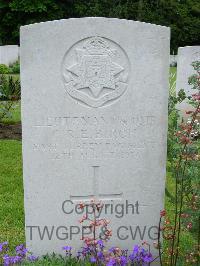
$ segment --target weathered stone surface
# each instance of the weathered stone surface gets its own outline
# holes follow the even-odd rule
[[[175,67],[177,64],[177,55],[170,55],[170,65],[171,67]]]
[[[10,65],[11,64],[17,61],[19,56],[19,49],[18,45],[7,45],[5,46],[0,46],[0,64]]]
[[[188,84],[188,78],[195,73],[195,71],[192,66],[192,62],[196,61],[200,61],[200,46],[190,46],[186,47],[180,47],[178,50],[177,74],[176,89],[177,94],[179,90],[183,88],[187,96],[190,96],[196,92],[190,88],[192,88],[192,86]],[[181,116],[187,118],[186,111],[191,110],[191,105],[188,104],[186,100],[179,104],[178,103],[177,107],[180,111]]]
[[[124,20],[103,18],[82,18],[48,22],[21,27],[21,72],[22,94],[23,136],[23,156],[26,224],[26,236],[27,246],[36,254],[42,254],[61,251],[61,247],[67,243],[77,249],[82,246],[80,233],[69,235],[79,229],[72,226],[80,226],[78,220],[82,216],[75,213],[67,214],[80,201],[86,201],[95,197],[108,204],[113,204],[113,208],[102,211],[102,217],[110,218],[113,235],[108,245],[131,249],[134,243],[142,243],[138,231],[134,237],[135,226],[140,226],[141,233],[145,232],[143,239],[152,244],[156,237],[154,227],[158,225],[160,211],[163,207],[165,180],[167,117],[169,52],[169,28],[138,22]],[[50,241],[45,234],[43,241],[40,234],[46,225],[52,234]],[[124,215],[120,214],[120,210],[124,205]]]

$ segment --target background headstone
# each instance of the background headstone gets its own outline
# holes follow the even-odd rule
[[[177,55],[170,55],[170,66],[173,67],[177,66]]]
[[[103,211],[102,217],[110,219],[113,232],[109,245],[132,249],[133,244],[139,244],[145,240],[151,244],[156,240],[155,228],[158,224],[160,211],[163,207],[165,180],[167,126],[167,110],[170,30],[165,27],[138,22],[106,18],[81,18],[47,22],[21,27],[21,65],[23,136],[23,167],[25,198],[26,237],[27,247],[34,253],[39,255],[54,252],[61,252],[61,247],[67,244],[79,249],[82,245],[81,234],[70,234],[77,232],[76,226],[82,226],[77,222],[82,216],[75,213],[67,214],[79,201],[87,201],[95,197],[108,204],[113,204],[113,210]],[[50,240],[42,234],[45,226],[50,232]],[[116,204],[124,204],[124,215],[120,215],[120,205],[116,208]],[[133,233],[139,225],[143,235],[142,240],[138,232]]]
[[[183,88],[187,96],[190,96],[196,92],[190,88],[192,88],[192,86],[188,84],[188,78],[195,73],[195,71],[192,66],[192,62],[196,61],[200,61],[200,46],[190,46],[186,47],[180,47],[178,50],[177,74],[176,88],[176,92],[178,95],[178,92]],[[180,115],[185,118],[187,118],[186,111],[191,110],[191,105],[188,104],[186,100],[181,103],[177,105],[177,107],[180,111]]]
[[[17,61],[19,56],[19,46],[17,45],[7,45],[5,46],[0,46],[0,64],[10,65],[11,64]]]

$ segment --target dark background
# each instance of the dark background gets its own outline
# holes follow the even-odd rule
[[[37,22],[73,17],[99,16],[123,18],[133,20],[137,20],[171,27],[171,53],[176,53],[179,46],[198,45],[200,42],[200,0],[116,0],[10,0],[0,0],[0,45],[15,44],[19,44],[19,26]]]

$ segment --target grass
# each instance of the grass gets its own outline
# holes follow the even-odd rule
[[[24,231],[24,222],[23,199],[23,193],[22,170],[22,164],[21,141],[7,140],[0,140],[0,196],[0,242],[8,240],[11,246],[11,248],[25,240]]]
[[[176,89],[176,69],[177,71],[176,67],[170,67],[170,75],[169,79],[170,85],[170,91],[171,93],[175,93]]]

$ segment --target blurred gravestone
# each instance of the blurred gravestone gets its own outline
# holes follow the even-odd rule
[[[177,55],[170,55],[170,66],[172,67],[176,67],[177,65]]]
[[[191,89],[193,87],[192,86],[188,84],[188,78],[192,75],[196,73],[192,65],[191,66],[192,62],[196,61],[200,61],[200,46],[190,46],[186,47],[182,47],[178,49],[178,55],[177,72],[176,91],[177,95],[178,93],[183,88],[187,96],[192,96],[190,95],[195,94],[195,91]],[[185,114],[187,113],[186,112],[192,109],[187,100],[184,100],[183,102],[177,105],[178,110],[180,110],[180,113],[181,117],[186,118],[189,116]]]
[[[8,66],[8,65],[12,64],[18,60],[19,54],[19,49],[18,45],[7,45],[5,46],[0,46],[0,64],[4,64]]]

